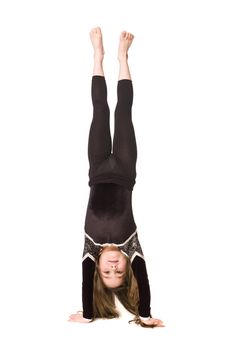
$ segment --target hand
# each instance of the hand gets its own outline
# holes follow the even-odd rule
[[[141,324],[142,323],[148,326],[153,327],[165,327],[165,326],[162,320],[156,319],[151,317],[150,319],[146,320],[141,320]]]
[[[77,311],[77,313],[76,314],[72,314],[69,316],[69,320],[67,321],[72,322],[87,323],[91,322],[93,320],[90,320],[83,318],[83,314],[82,311]]]

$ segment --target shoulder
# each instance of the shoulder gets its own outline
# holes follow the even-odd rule
[[[82,260],[83,262],[86,258],[90,258],[94,263],[98,256],[101,248],[101,245],[97,243],[95,243],[93,239],[87,234],[85,233],[84,243],[84,247]]]
[[[144,257],[140,242],[139,243],[138,234],[136,230],[133,234],[131,234],[129,238],[125,241],[121,247],[121,250],[123,250],[125,254],[129,257],[131,262],[135,259],[136,256],[138,256],[143,259],[144,259]]]

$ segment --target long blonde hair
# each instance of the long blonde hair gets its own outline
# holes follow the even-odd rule
[[[97,260],[96,265],[94,279],[93,306],[94,318],[114,318],[119,317],[119,313],[116,309],[115,302],[115,295],[121,303],[128,311],[136,316],[138,316],[139,297],[138,286],[132,270],[131,265],[129,258],[127,258],[126,271],[125,276],[123,282],[121,286],[117,288],[109,288],[105,286],[100,275],[98,264]]]
[[[97,259],[96,266],[94,276],[93,299],[93,305],[94,319],[101,318],[115,318],[119,317],[119,313],[116,309],[115,300],[115,295],[121,303],[129,312],[135,316],[134,319],[129,321],[129,323],[133,322],[143,327],[150,328],[156,327],[156,325],[148,325],[141,321],[138,311],[139,303],[139,294],[137,282],[132,270],[131,264],[129,258],[127,258],[126,270],[125,277],[121,286],[117,288],[109,288],[105,286],[100,275],[99,268],[99,264]]]

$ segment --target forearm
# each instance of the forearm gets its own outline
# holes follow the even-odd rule
[[[94,262],[89,258],[87,258],[83,261],[82,266],[82,273],[83,271],[82,280],[82,294],[83,314],[83,318],[89,321],[93,320],[93,283],[95,266]]]
[[[141,258],[136,256],[132,263],[132,267],[134,275],[137,281],[139,293],[139,310],[138,308],[140,318],[146,319],[147,320],[150,316],[151,318],[150,303],[151,296],[149,282],[147,273],[145,261]]]

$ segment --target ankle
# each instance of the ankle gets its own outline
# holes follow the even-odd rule
[[[128,59],[128,53],[122,53],[118,55],[118,59],[121,64],[123,63],[127,63]]]
[[[104,53],[100,51],[95,51],[94,54],[94,62],[98,62],[101,63],[103,61],[104,57]]]

